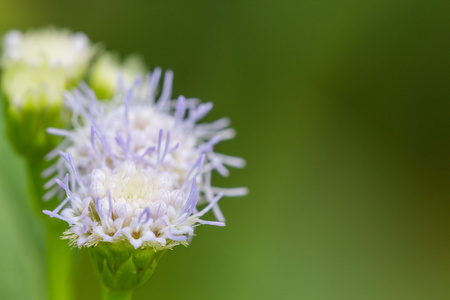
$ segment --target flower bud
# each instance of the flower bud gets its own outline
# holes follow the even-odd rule
[[[119,83],[129,87],[138,75],[145,76],[147,69],[143,60],[140,56],[134,55],[127,57],[122,63],[117,55],[110,53],[104,53],[93,63],[88,82],[90,87],[94,90],[99,99],[111,99],[116,91]]]

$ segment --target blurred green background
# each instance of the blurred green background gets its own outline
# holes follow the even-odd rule
[[[450,294],[450,21],[450,1],[385,0],[345,1],[114,1],[0,0],[0,34],[14,28],[25,29],[51,24],[85,32],[95,42],[99,41],[123,54],[141,53],[151,68],[158,66],[175,70],[174,94],[199,98],[216,103],[209,120],[229,115],[238,133],[236,139],[216,147],[224,153],[245,157],[248,164],[244,170],[233,170],[230,178],[215,177],[215,184],[225,186],[249,186],[248,197],[223,199],[220,204],[228,220],[225,228],[201,226],[190,248],[178,247],[166,255],[149,283],[135,293],[136,299],[450,299]],[[0,299],[46,299],[43,230],[27,206],[27,187],[23,163],[13,152],[4,137],[0,142]],[[79,299],[98,299],[96,276],[82,266],[87,257],[81,256],[80,268],[75,275]]]

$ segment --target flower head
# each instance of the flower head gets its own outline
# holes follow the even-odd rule
[[[12,30],[5,35],[3,42],[3,54],[1,60],[3,68],[8,68],[17,63],[22,63],[32,67],[39,67],[47,64],[51,68],[62,68],[69,81],[76,80],[80,78],[87,68],[88,64],[94,53],[94,49],[90,44],[89,40],[85,34],[80,32],[72,33],[70,31],[52,28],[33,30],[23,33],[17,30]]]
[[[229,122],[226,118],[207,124],[196,124],[213,108],[211,103],[198,104],[197,100],[180,97],[176,100],[171,100],[171,89],[172,75],[170,71],[166,73],[163,87],[157,102],[156,97],[161,70],[157,68],[153,73],[148,75],[144,84],[139,76],[130,88],[121,87],[112,101],[106,102],[97,100],[93,92],[85,86],[66,95],[66,104],[73,112],[72,122],[74,129],[70,131],[49,128],[50,133],[66,137],[62,145],[49,154],[49,158],[53,157],[61,150],[71,153],[74,157],[75,169],[84,183],[89,182],[92,169],[108,168],[114,171],[121,167],[125,161],[131,161],[138,167],[154,169],[169,176],[175,187],[179,188],[194,178],[200,189],[200,203],[212,202],[220,192],[230,196],[246,194],[246,189],[220,189],[211,186],[211,171],[216,170],[225,177],[229,174],[225,165],[241,167],[245,164],[242,159],[223,155],[214,152],[214,146],[221,140],[232,138],[235,130],[228,128]],[[67,170],[64,163],[60,159],[47,173],[57,172],[57,177],[61,177]],[[225,221],[216,204],[213,209],[219,221]],[[193,173],[192,170],[197,168],[201,163],[202,167],[199,172]],[[204,157],[200,162],[199,157]]]
[[[211,172],[216,169],[222,175],[228,175],[227,165],[241,167],[244,163],[243,159],[217,154],[213,148],[220,140],[232,138],[235,132],[228,128],[229,121],[225,118],[209,124],[197,124],[213,108],[211,103],[199,104],[197,100],[180,97],[176,100],[171,99],[172,72],[166,73],[162,89],[157,101],[158,87],[161,70],[157,69],[143,81],[138,77],[129,89],[123,80],[112,101],[98,101],[94,92],[85,85],[65,95],[66,103],[72,113],[73,130],[49,128],[50,133],[65,137],[62,144],[48,154],[48,159],[54,158],[59,153],[61,157],[44,175],[56,174],[57,179],[67,172],[64,181],[54,180],[65,192],[67,198],[53,211],[43,210],[47,215],[66,221],[70,227],[63,236],[80,248],[88,248],[101,275],[103,282],[110,290],[129,291],[141,285],[150,277],[164,251],[180,244],[187,245],[194,232],[194,227],[201,224],[224,226],[224,219],[217,205],[223,195],[241,195],[246,193],[246,188],[220,189],[211,186]],[[201,218],[211,209],[219,221],[206,221]],[[48,199],[57,191],[56,187],[49,191]],[[206,203],[206,207],[198,208],[201,202]],[[48,187],[52,186],[54,179],[50,179]]]

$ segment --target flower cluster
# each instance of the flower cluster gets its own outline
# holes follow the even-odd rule
[[[213,123],[197,124],[212,108],[212,103],[199,104],[199,100],[180,97],[176,100],[171,99],[172,72],[166,72],[162,90],[157,98],[159,82],[162,72],[158,68],[143,81],[139,76],[130,87],[121,86],[112,101],[99,101],[93,91],[84,85],[65,96],[66,104],[72,112],[73,130],[49,129],[50,133],[66,137],[64,142],[47,156],[50,160],[63,150],[62,158],[46,171],[46,175],[56,173],[55,178],[61,178],[65,172],[71,173],[73,183],[56,181],[66,192],[67,198],[54,212],[45,211],[51,216],[66,220],[72,227],[66,234],[78,247],[95,245],[100,242],[116,242],[127,240],[136,248],[149,246],[157,250],[168,248],[187,241],[197,224],[223,225],[224,218],[217,204],[221,196],[240,196],[247,192],[245,188],[223,189],[211,186],[211,174],[214,169],[224,176],[229,175],[226,166],[241,167],[245,164],[242,159],[228,156],[214,152],[214,146],[221,140],[232,138],[235,132],[228,127],[229,119],[221,119]],[[212,208],[219,222],[205,221],[199,218]],[[47,198],[51,198],[58,190],[57,186],[49,191]],[[200,212],[197,205],[207,205]],[[54,179],[50,179],[48,187],[52,186]],[[67,208],[57,213],[68,204]]]

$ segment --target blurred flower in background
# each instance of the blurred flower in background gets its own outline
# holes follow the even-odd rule
[[[45,129],[51,126],[64,127],[66,117],[61,109],[63,91],[82,79],[95,52],[86,35],[82,33],[73,33],[65,29],[47,28],[23,32],[16,30],[9,31],[3,38],[1,62],[2,73],[1,86],[3,97],[6,102],[6,113],[9,136],[17,151],[29,159],[39,159],[47,152],[56,146],[58,140],[45,134]]]
[[[130,86],[138,75],[144,77],[148,70],[142,57],[135,54],[127,57],[121,62],[118,54],[110,53],[107,52],[100,55],[94,62],[91,69],[88,81],[88,85],[95,90],[96,94],[99,99],[111,99],[114,95],[116,88],[119,84],[126,86]]]

